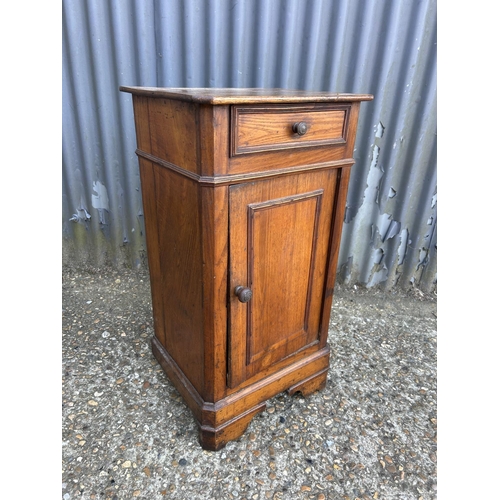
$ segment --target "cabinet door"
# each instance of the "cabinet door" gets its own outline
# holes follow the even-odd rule
[[[249,378],[307,347],[318,343],[330,240],[332,217],[337,180],[337,170],[332,169],[275,178],[231,186],[229,197],[229,235],[230,240],[229,289],[229,307],[228,386],[235,387]],[[239,286],[251,289],[253,295],[248,302],[241,302],[234,291]]]

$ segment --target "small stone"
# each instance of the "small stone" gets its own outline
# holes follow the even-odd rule
[[[301,491],[311,491],[311,487],[307,485],[302,485],[301,487]]]
[[[285,421],[285,417],[281,416],[279,418],[280,423],[284,423]]]
[[[250,433],[249,436],[249,440],[251,441],[255,441],[256,439],[256,434],[254,433]]]
[[[120,284],[121,282],[121,280],[120,279],[116,279],[115,282],[116,284]]]
[[[135,497],[139,496],[141,492],[139,491],[141,490],[135,490],[133,493],[133,497]]]
[[[145,467],[143,470],[144,473],[149,477],[151,477],[151,472],[149,468],[150,467]]]
[[[270,457],[275,457],[275,451],[274,447],[270,446],[269,449],[269,453]]]
[[[130,460],[127,460],[122,463],[122,468],[130,468],[132,464]]]
[[[325,500],[326,498],[324,494],[322,493],[320,493],[317,498],[319,500]]]
[[[275,408],[276,407],[272,406],[268,408],[267,407],[267,412],[271,414],[273,414],[275,412]]]
[[[273,472],[271,472],[268,477],[272,480],[276,479],[276,474]]]
[[[386,462],[392,464],[393,462],[390,456],[386,455],[384,458]]]
[[[98,404],[97,402],[93,400],[89,400],[88,403],[88,405],[93,406],[97,406]]]
[[[391,473],[396,473],[397,471],[396,467],[392,464],[389,464],[386,469]]]
[[[106,331],[105,330],[102,334],[103,339],[104,338],[108,338],[110,336],[110,332]]]
[[[437,462],[437,457],[434,453],[430,453],[429,455],[430,459],[434,462]]]
[[[183,458],[182,457],[179,461],[179,465],[183,466],[187,465],[187,460]]]
[[[150,387],[150,383],[149,381],[145,381],[143,385],[143,389],[148,389]]]
[[[332,481],[334,479],[333,475],[330,474],[328,475],[324,478],[328,481]]]
[[[122,378],[118,378],[120,379],[117,379],[115,383],[118,384],[119,384],[123,383],[124,379]]]
[[[330,419],[326,420],[328,421],[325,421],[325,426],[329,426],[334,422]]]

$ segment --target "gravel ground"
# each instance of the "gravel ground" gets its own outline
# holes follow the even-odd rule
[[[243,436],[217,453],[202,450],[197,441],[197,428],[192,414],[153,357],[149,344],[153,333],[148,270],[95,270],[77,271],[64,268],[62,297],[63,315],[62,358],[62,499],[107,499],[331,499],[348,500],[437,499],[436,296],[425,295],[416,290],[406,293],[336,286],[328,339],[332,353],[326,389],[307,398],[282,394],[268,401],[267,410],[254,418]]]

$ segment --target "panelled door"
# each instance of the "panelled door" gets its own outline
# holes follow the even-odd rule
[[[311,345],[318,342],[333,208],[337,179],[337,169],[328,169],[250,182],[231,186],[229,197],[229,316],[228,381],[229,387],[235,387],[259,372]]]

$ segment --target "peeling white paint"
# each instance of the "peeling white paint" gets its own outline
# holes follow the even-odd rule
[[[93,182],[93,190],[96,194],[92,194],[92,206],[97,209],[103,209],[109,211],[109,200],[107,190],[105,186],[99,181],[95,181],[97,182]]]
[[[379,216],[376,225],[378,233],[380,236],[380,241],[378,242],[374,241],[372,234],[372,243],[377,246],[378,246],[399,233],[401,227],[401,223],[392,219],[392,215],[385,213]]]
[[[109,211],[109,200],[107,190],[105,186],[101,182],[97,181],[93,183],[93,191],[98,194],[92,194],[92,206],[98,210],[100,224],[104,225],[108,225],[108,218],[107,214]]]
[[[83,197],[81,197],[79,206],[78,207],[75,214],[73,214],[69,221],[76,222],[84,222],[91,219],[91,214],[87,211]]]
[[[411,240],[409,240],[409,233],[408,229],[403,229],[403,231],[401,231],[400,238],[400,244],[398,250],[398,266],[402,265],[404,261],[407,249],[407,247],[411,242]]]
[[[379,122],[376,128],[375,137],[378,138],[382,138],[385,128],[381,122]]]
[[[372,158],[372,160],[370,165],[370,169],[377,167],[378,167],[378,159],[380,151],[380,147],[375,145],[373,149]]]
[[[421,248],[419,254],[419,262],[417,266],[417,270],[422,266],[424,265],[427,259],[428,253],[428,249],[426,248]]]
[[[380,248],[378,248],[374,250],[372,259],[374,263],[375,264],[380,265],[382,262],[384,255],[384,251]]]
[[[431,204],[431,208],[434,208],[436,206],[437,200],[437,193],[432,197]]]

